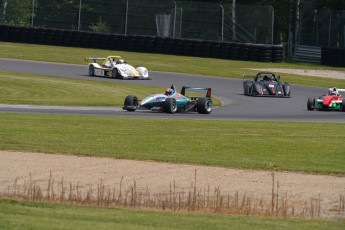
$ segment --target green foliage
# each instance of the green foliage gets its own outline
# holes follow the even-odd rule
[[[32,14],[32,0],[3,0],[1,5],[0,3],[0,24],[5,24],[13,26],[29,26],[31,22]]]
[[[100,17],[100,19],[98,23],[94,24],[88,27],[94,32],[109,33],[111,32],[111,28],[108,26],[106,22],[102,22],[102,17]]]

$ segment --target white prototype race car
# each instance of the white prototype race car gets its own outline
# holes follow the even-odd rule
[[[90,76],[94,76],[107,77],[122,79],[130,79],[147,80],[151,79],[149,77],[148,70],[144,67],[139,67],[135,68],[132,66],[126,63],[124,59],[119,56],[109,56],[105,58],[91,57],[85,58],[85,62],[88,62],[88,72]]]

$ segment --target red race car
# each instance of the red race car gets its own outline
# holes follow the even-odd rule
[[[342,95],[339,94],[340,91],[345,92],[345,89],[338,89],[334,88],[330,88],[329,87],[328,94],[324,95],[322,95],[317,99],[309,97],[308,100],[307,105],[307,109],[311,111],[315,109],[322,110],[340,110],[344,112],[345,112],[345,98],[343,99]]]

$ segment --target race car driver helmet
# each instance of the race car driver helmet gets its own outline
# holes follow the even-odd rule
[[[334,88],[329,90],[329,94],[332,95],[339,95],[339,94],[336,88],[334,86]]]
[[[120,64],[124,64],[125,63],[124,59],[119,59],[117,63]]]
[[[170,88],[167,88],[164,94],[167,96],[171,96],[174,92],[174,90]]]

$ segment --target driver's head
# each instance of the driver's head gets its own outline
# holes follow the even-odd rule
[[[173,94],[174,93],[173,89],[169,88],[167,88],[164,94],[167,96],[169,96]]]
[[[123,59],[119,59],[118,62],[120,64],[121,64],[125,63]]]
[[[329,94],[332,95],[338,95],[338,92],[336,88],[334,87],[335,88],[331,89]]]

